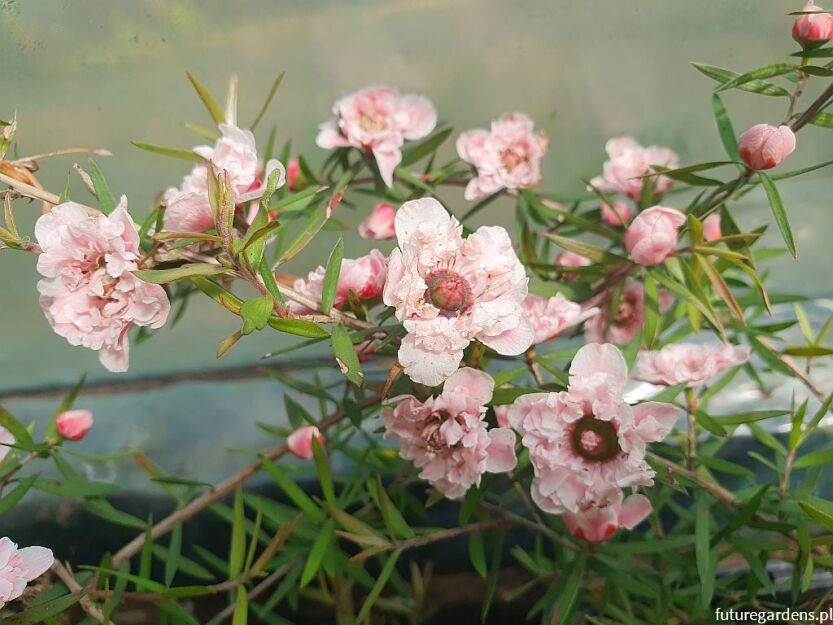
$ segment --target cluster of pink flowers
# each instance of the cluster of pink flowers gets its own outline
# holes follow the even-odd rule
[[[505,413],[508,421],[522,436],[523,445],[529,450],[534,476],[531,492],[533,500],[545,511],[556,514],[569,513],[578,527],[594,518],[614,518],[625,526],[640,515],[634,515],[620,519],[623,488],[652,485],[654,473],[645,461],[646,444],[664,439],[676,423],[678,410],[670,404],[651,402],[630,406],[623,401],[623,391],[628,379],[627,366],[619,350],[611,344],[587,344],[579,350],[570,366],[568,390],[557,393],[537,393],[520,396]]]
[[[431,102],[422,96],[411,94],[401,95],[397,89],[385,86],[374,86],[357,91],[338,100],[333,107],[333,118],[321,125],[316,141],[318,146],[325,149],[353,146],[374,156],[381,178],[390,187],[393,183],[393,172],[402,159],[401,149],[405,140],[417,140],[426,136],[436,127],[437,113]]]
[[[666,385],[673,385],[685,382],[692,386],[698,385],[730,368],[745,363],[750,357],[750,347],[725,344],[718,346],[697,345],[685,343],[670,344],[657,351],[643,351],[638,354],[634,374],[634,378],[655,384]]]
[[[52,551],[46,548],[36,546],[19,549],[9,538],[3,536],[0,540],[0,609],[8,602],[18,598],[22,595],[28,583],[32,581],[44,573],[52,566],[54,559]]]
[[[533,339],[532,324],[521,308],[527,293],[527,275],[514,250],[508,233],[502,227],[482,227],[464,240],[461,225],[433,197],[406,202],[397,212],[395,225],[398,247],[391,253],[383,297],[385,304],[393,307],[408,333],[402,340],[399,351],[399,362],[408,376],[414,381],[432,386],[444,382],[458,367],[466,347],[474,338],[501,354],[517,355],[529,348]]]
[[[351,291],[360,300],[371,302],[381,296],[384,288],[387,271],[387,258],[378,250],[372,250],[368,255],[354,259],[343,259],[337,285],[334,306],[339,309],[348,301]],[[299,278],[294,282],[294,289],[302,295],[317,303],[321,301],[326,270],[324,266],[320,266],[313,271],[309,273],[307,279]],[[288,304],[295,313],[307,314],[315,311],[299,303],[292,301]]]
[[[467,185],[464,196],[466,200],[475,200],[492,194],[502,189],[525,189],[538,185],[541,179],[541,162],[548,149],[548,138],[542,133],[534,133],[534,123],[525,113],[506,113],[492,123],[490,130],[480,129],[469,130],[458,137],[456,145],[460,158],[474,167],[476,174]]]
[[[495,383],[487,373],[470,368],[460,368],[446,380],[442,393],[423,402],[410,395],[400,396],[391,400],[392,405],[384,409],[382,414],[386,427],[386,436],[398,439],[400,446],[400,456],[421,469],[420,477],[428,481],[448,498],[456,499],[463,496],[470,487],[479,483],[484,472],[498,473],[512,470],[516,466],[515,435],[511,429],[501,427],[488,429],[485,421],[486,405],[492,398]]]
[[[609,158],[603,165],[603,174],[591,180],[591,185],[600,191],[624,195],[635,201],[639,201],[642,196],[645,179],[653,183],[653,196],[661,196],[673,186],[673,180],[661,175],[648,178],[643,177],[656,172],[651,165],[657,165],[670,169],[679,167],[678,157],[671,149],[657,146],[643,147],[631,137],[625,136],[607,140],[606,148]]]
[[[111,371],[122,372],[128,368],[129,330],[134,326],[158,328],[165,324],[170,308],[168,297],[162,287],[144,282],[130,273],[138,268],[139,238],[136,227],[128,213],[126,197],[122,197],[118,207],[109,215],[91,214],[81,205],[71,202],[58,205],[38,220],[34,231],[42,251],[37,262],[38,272],[45,277],[38,284],[43,311],[54,331],[74,345],[80,345],[98,351],[101,363]]]
[[[181,188],[169,188],[164,195],[166,207],[164,222],[167,230],[178,232],[200,232],[214,227],[214,217],[210,203],[208,188],[209,165],[228,173],[234,195],[236,206],[255,200],[263,195],[267,179],[275,171],[280,171],[277,187],[284,186],[286,177],[283,165],[277,160],[269,160],[263,172],[258,158],[253,133],[229,124],[219,124],[220,135],[214,146],[197,146],[193,151],[204,159],[206,163],[196,165],[184,179]]]

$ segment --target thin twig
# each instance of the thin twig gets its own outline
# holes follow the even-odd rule
[[[290,562],[279,568],[258,584],[249,592],[247,598],[250,603],[256,599],[272,586],[279,581],[295,566],[295,562]],[[213,623],[222,623],[234,614],[235,604],[230,604],[209,621]]]
[[[105,149],[101,149],[77,147],[78,148],[67,148],[39,154],[31,155],[7,162],[14,165],[20,165],[47,158],[72,154],[89,154],[97,156],[112,156],[112,152]]]
[[[90,590],[82,587],[77,581],[68,566],[63,565],[60,561],[55,560],[51,568],[72,594],[79,598],[79,605],[90,618],[103,625],[117,625],[112,619],[106,617],[95,604],[87,595]]]

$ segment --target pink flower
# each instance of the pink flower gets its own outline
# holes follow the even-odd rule
[[[636,201],[641,199],[644,181],[642,177],[655,171],[651,166],[658,165],[671,169],[676,169],[679,165],[677,154],[668,148],[653,146],[646,148],[637,143],[632,137],[611,138],[605,145],[609,158],[603,165],[603,175],[591,179],[591,185],[600,191],[625,195]],[[653,192],[654,197],[662,195],[672,187],[673,180],[664,176],[656,176],[651,178],[654,187]]]
[[[382,411],[386,427],[386,436],[397,438],[400,443],[400,456],[422,470],[419,477],[428,481],[448,498],[456,499],[464,495],[471,486],[479,483],[483,472],[499,473],[512,470],[516,466],[515,435],[509,428],[494,428],[488,430],[485,420],[486,404],[492,397],[495,383],[487,373],[469,368],[457,369],[446,381],[442,393],[423,402],[408,394],[392,399],[393,404]]]
[[[0,609],[9,601],[19,598],[23,593],[27,584],[46,572],[52,565],[54,561],[52,551],[46,548],[36,546],[19,549],[8,537],[2,537],[0,541]]]
[[[600,506],[592,505],[576,513],[564,513],[563,519],[568,529],[576,538],[589,542],[600,542],[610,539],[619,528],[633,529],[649,515],[652,509],[651,504],[647,497],[637,494],[631,495],[624,499],[621,490],[613,501]]]
[[[341,308],[348,300],[351,291],[361,300],[373,300],[382,295],[387,271],[387,258],[378,250],[372,250],[370,254],[356,259],[343,259],[339,276],[334,304],[335,308]],[[301,294],[320,304],[326,272],[326,267],[320,266],[313,271],[309,273],[307,279],[299,278],[294,282],[294,289]],[[289,301],[289,306],[295,313],[306,314],[314,311],[296,302]]]
[[[291,433],[287,439],[287,446],[290,452],[299,458],[307,460],[313,458],[313,452],[312,441],[314,437],[320,445],[324,444],[324,438],[317,426],[309,425],[297,429]]]
[[[286,172],[287,184],[290,191],[296,191],[296,184],[301,173],[299,160],[296,158],[290,158],[287,163],[286,168]]]
[[[633,213],[630,207],[626,202],[619,200],[613,200],[612,206],[606,203],[602,203],[600,210],[601,218],[604,223],[611,226],[621,226],[628,223],[632,217]]]
[[[11,445],[15,443],[15,437],[6,429],[0,426],[0,462],[4,459],[11,450],[10,444]]]
[[[59,435],[64,438],[73,441],[81,441],[93,425],[93,414],[88,410],[73,409],[61,412],[56,418],[56,428]]]
[[[554,260],[554,264],[563,267],[584,267],[592,264],[590,260],[585,257],[570,251],[564,251],[559,253]],[[562,280],[571,281],[577,280],[581,277],[580,274],[572,272],[563,272],[560,276]]]
[[[556,337],[566,329],[576,325],[599,313],[599,308],[582,309],[582,305],[572,302],[559,293],[552,297],[548,298],[533,294],[528,294],[522,305],[523,310],[532,323],[534,333],[533,344],[543,343]]]
[[[753,170],[764,170],[773,168],[780,164],[785,158],[795,150],[796,144],[796,138],[790,127],[783,125],[777,127],[766,124],[757,124],[745,131],[738,140],[738,146],[739,154],[744,162]]]
[[[519,397],[510,408],[507,416],[511,424],[522,436],[523,445],[528,448],[534,472],[531,494],[537,505],[547,512],[577,514],[592,506],[605,506],[616,502],[622,488],[652,485],[654,473],[645,461],[647,443],[660,441],[667,436],[676,421],[678,410],[670,404],[648,402],[632,407],[623,401],[623,391],[628,378],[626,362],[614,345],[592,343],[581,348],[571,363],[568,390],[557,393],[534,393]]]
[[[395,308],[397,317],[404,325],[408,333],[402,340],[399,351],[399,362],[408,376],[416,382],[433,386],[448,378],[459,366],[465,347],[475,338],[503,355],[518,355],[530,347],[533,337],[533,328],[520,306],[527,294],[527,278],[506,230],[500,227],[481,227],[466,239],[462,238],[462,225],[433,197],[406,202],[396,214],[395,227],[399,247],[392,252],[383,297],[384,303]]]
[[[508,113],[493,121],[490,130],[476,129],[465,132],[458,137],[456,145],[460,158],[473,166],[477,174],[467,185],[464,196],[468,200],[475,200],[494,193],[501,189],[526,189],[538,185],[541,179],[541,162],[548,149],[548,138],[542,133],[533,133],[534,122],[524,113]]]
[[[728,369],[746,362],[750,356],[749,347],[724,344],[712,346],[679,343],[669,345],[657,351],[641,351],[637,357],[634,378],[655,384],[673,385],[685,382],[692,386],[699,385]]]
[[[609,305],[602,305],[600,313],[589,320],[585,325],[585,337],[588,342],[596,342],[607,341],[618,344],[630,343],[643,327],[644,321],[644,293],[642,285],[629,279],[626,283],[618,303],[618,308],[615,317],[608,324],[609,310]]]
[[[431,102],[422,96],[411,94],[401,95],[398,90],[385,86],[372,86],[339,99],[333,107],[333,118],[321,125],[316,141],[318,146],[325,149],[352,146],[374,155],[383,182],[392,187],[394,170],[402,159],[401,148],[405,140],[416,140],[427,136],[436,126],[437,114]]]
[[[372,211],[358,227],[359,234],[362,238],[376,240],[383,240],[395,238],[394,222],[396,213],[396,209],[388,203],[381,202],[376,204]]]
[[[161,286],[144,282],[130,273],[138,269],[139,239],[137,229],[127,211],[127,199],[123,195],[119,205],[109,216],[88,214],[82,206],[72,202],[58,205],[37,220],[35,233],[42,250],[36,267],[44,279],[38,283],[41,307],[53,330],[74,345],[80,345],[98,351],[101,363],[109,370],[117,372],[127,371],[129,349],[128,332],[134,326],[158,328],[165,324],[170,308],[168,297]]]
[[[703,235],[704,240],[709,242],[718,240],[718,239],[722,238],[721,225],[721,219],[719,213],[713,213],[707,217],[702,223]]]
[[[181,188],[169,188],[164,195],[166,206],[164,221],[166,230],[177,232],[200,232],[214,227],[214,218],[208,194],[208,162],[213,165],[216,170],[228,172],[234,194],[236,206],[258,199],[264,194],[266,182],[273,171],[280,171],[277,187],[285,185],[286,176],[283,164],[273,159],[266,164],[265,171],[261,172],[253,134],[248,130],[244,130],[228,124],[219,124],[221,136],[213,146],[198,146],[192,150],[205,159],[207,164],[197,164],[184,179]]]
[[[686,219],[684,215],[676,209],[659,206],[654,206],[639,213],[627,229],[624,236],[624,241],[626,248],[635,262],[641,265],[650,266],[660,264],[675,252],[678,239],[678,228],[685,223]]]
[[[815,48],[833,38],[833,16],[825,11],[812,0],[808,0],[802,10],[806,12],[815,12],[811,14],[800,15],[795,19],[792,30],[792,38],[806,48]]]

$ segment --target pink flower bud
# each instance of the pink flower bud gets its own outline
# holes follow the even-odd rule
[[[819,46],[833,38],[833,16],[825,11],[812,0],[808,0],[803,9],[806,12],[815,12],[811,14],[798,15],[793,24],[792,33],[792,38],[806,48],[814,48]]]
[[[753,170],[764,170],[772,168],[778,165],[790,154],[795,150],[796,142],[795,135],[789,127],[784,125],[777,127],[765,124],[758,124],[751,127],[740,136],[738,143],[739,153],[744,162]]]
[[[304,459],[311,459],[313,456],[312,441],[313,437],[318,440],[319,444],[323,445],[324,440],[323,436],[317,427],[312,425],[308,425],[300,428],[291,433],[287,440],[287,444],[289,451],[299,458]]]
[[[93,424],[93,414],[88,410],[76,410],[63,411],[56,418],[56,428],[59,435],[67,440],[76,441],[80,441],[87,433]]]
[[[710,214],[702,223],[703,233],[704,240],[711,242],[722,238],[721,225],[721,221],[719,213]]]
[[[601,218],[604,223],[611,226],[621,226],[628,223],[632,217],[632,212],[628,204],[620,200],[614,200],[612,206],[604,202],[601,206]]]
[[[394,224],[396,212],[395,208],[389,204],[383,202],[377,204],[366,218],[362,222],[358,228],[359,235],[363,238],[367,239],[378,240],[392,239],[395,235]]]
[[[636,263],[648,266],[660,264],[675,251],[678,238],[678,229],[685,221],[685,216],[676,209],[659,206],[654,206],[638,214],[626,231],[624,238],[626,248]]]
[[[298,178],[300,174],[300,166],[298,158],[290,158],[287,163],[286,171],[287,183],[290,191],[295,191]]]

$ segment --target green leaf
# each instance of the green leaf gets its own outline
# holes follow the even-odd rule
[[[820,112],[815,115],[810,121],[810,123],[816,126],[833,129],[833,114],[825,112]]]
[[[35,489],[49,494],[63,496],[94,497],[99,497],[111,495],[118,493],[120,489],[117,485],[83,481],[57,480],[37,479],[33,485]]]
[[[783,354],[792,356],[803,357],[820,357],[833,355],[833,348],[818,346],[792,346],[783,350]]]
[[[348,330],[343,325],[339,324],[333,327],[331,338],[333,350],[339,367],[346,378],[353,384],[357,386],[361,386],[364,375],[361,368],[361,365],[355,350]]]
[[[166,557],[164,565],[164,575],[165,585],[170,587],[178,571],[182,547],[182,524],[176,524],[171,533]]]
[[[453,131],[453,128],[447,128],[438,131],[428,137],[420,143],[402,151],[402,159],[399,166],[406,167],[418,161],[424,157],[435,152],[450,135]]]
[[[248,609],[249,603],[247,595],[247,589],[243,586],[238,586],[232,621],[232,625],[248,625]]]
[[[806,499],[798,501],[801,508],[813,519],[824,526],[829,530],[833,531],[833,503],[814,497],[807,497]]]
[[[0,407],[0,425],[11,433],[14,437],[16,445],[28,450],[34,450],[36,446],[28,430],[14,417],[4,408]]]
[[[85,504],[86,510],[105,520],[115,524],[140,530],[144,530],[146,526],[145,522],[133,515],[116,509],[105,498],[88,498]]]
[[[396,536],[407,539],[415,536],[414,530],[410,527],[397,506],[391,500],[387,494],[382,483],[381,479],[377,474],[376,481],[372,480],[367,484],[379,508],[389,534],[392,536]]]
[[[330,254],[326,267],[326,271],[323,283],[321,301],[321,312],[328,316],[335,300],[344,252],[344,245],[343,238],[339,237]]]
[[[577,604],[578,594],[582,584],[586,561],[583,557],[580,557],[570,572],[563,587],[560,595],[558,601],[559,616],[558,623],[566,624],[571,622],[573,613]]]
[[[333,542],[334,532],[334,522],[331,520],[327,520],[317,535],[303,569],[300,582],[302,588],[309,584],[316,575],[321,566],[322,562],[327,551]]]
[[[227,269],[218,264],[206,263],[193,263],[170,269],[148,270],[137,270],[132,273],[142,281],[158,284],[164,284],[187,278],[217,275],[228,271]]]
[[[710,539],[710,523],[709,500],[704,492],[698,492],[695,501],[695,553],[698,573],[700,581],[701,596],[701,606],[707,609],[711,602],[714,592],[715,574],[717,561],[711,550]]]
[[[759,94],[771,96],[789,96],[790,92],[783,88],[761,80],[753,80],[737,86],[738,89]],[[702,63],[693,62],[692,65],[699,71],[705,75],[723,84],[740,76],[737,72]]]
[[[187,71],[187,76],[210,115],[215,124],[220,124],[225,122],[225,115],[222,109],[208,91],[193,74]]]
[[[796,258],[796,249],[794,239],[784,207],[778,191],[772,179],[765,172],[758,172],[761,182],[769,201],[775,221],[792,256]]]
[[[730,415],[718,416],[714,417],[714,420],[721,425],[734,425],[747,424],[778,417],[788,414],[787,410],[765,410],[761,411],[754,411]]]
[[[487,574],[487,565],[483,538],[480,533],[476,532],[469,535],[468,548],[469,558],[474,569],[481,577],[485,578]]]
[[[604,251],[591,245],[572,238],[551,233],[546,233],[545,236],[553,241],[565,250],[573,252],[598,263],[613,263],[625,260],[623,257]]]
[[[395,569],[395,566],[401,554],[401,550],[395,550],[387,559],[375,582],[363,604],[355,621],[357,625],[362,625],[368,622],[371,615],[371,611],[374,604],[380,595]]]
[[[104,177],[99,167],[93,159],[88,159],[89,174],[92,181],[96,196],[98,200],[102,210],[105,214],[109,214],[117,207],[117,202]]]
[[[25,495],[34,484],[38,476],[31,476],[21,480],[15,488],[1,499],[0,500],[0,516],[1,516],[13,508]]]
[[[259,123],[267,111],[279,88],[286,72],[282,72],[274,81],[268,95],[256,117],[251,124],[249,128],[253,131]]]
[[[656,282],[649,273],[645,278],[644,286],[645,314],[645,323],[643,336],[645,348],[651,349],[658,337],[661,326],[661,318],[659,298]]]
[[[335,493],[332,475],[327,455],[316,437],[312,437],[311,441],[314,460],[325,500],[330,507],[336,507]]]
[[[166,156],[193,162],[204,163],[205,159],[191,150],[188,150],[157,145],[138,141],[131,141],[132,145],[141,149]]]
[[[329,337],[330,333],[325,329],[319,325],[311,321],[300,319],[280,318],[272,315],[269,320],[270,327],[279,331],[303,337],[319,339]]]
[[[729,157],[736,161],[740,159],[736,137],[732,124],[727,111],[719,95],[715,92],[712,97],[713,111],[718,130],[724,149]]]
[[[722,84],[716,91],[719,92],[738,87],[754,80],[778,76],[789,73],[796,72],[799,70],[799,66],[794,64],[786,64],[781,63],[777,64],[773,64],[756,69],[737,76]]]
[[[272,315],[274,303],[271,295],[267,294],[260,297],[248,300],[243,303],[240,309],[240,314],[243,320],[242,335],[248,335],[257,330],[262,330],[267,326]]]
[[[246,520],[243,499],[243,494],[242,489],[239,485],[235,491],[233,511],[233,519],[229,553],[229,579],[232,580],[240,576],[243,571],[243,566],[246,553]]]
[[[283,471],[276,465],[265,459],[262,462],[263,468],[278,485],[292,502],[312,520],[318,522],[323,522],[326,517],[324,513],[304,492],[297,484],[285,475]]]
[[[58,615],[64,612],[78,602],[80,598],[74,594],[70,594],[26,610],[19,614],[7,617],[3,621],[4,625],[32,625],[45,622],[45,620]]]
[[[833,464],[833,449],[823,449],[809,453],[796,460],[793,466],[797,469],[800,469]]]
[[[305,223],[298,232],[292,242],[281,256],[280,263],[284,263],[290,260],[303,250],[310,241],[317,235],[329,218],[329,211],[326,203],[315,208]]]

